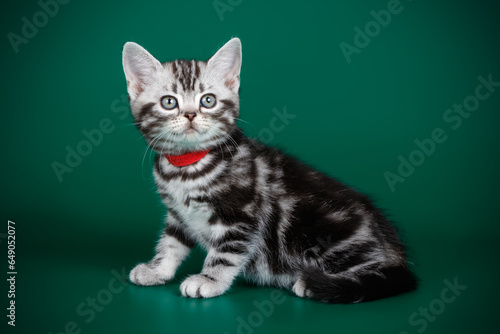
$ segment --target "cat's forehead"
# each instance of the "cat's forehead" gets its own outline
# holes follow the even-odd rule
[[[177,91],[190,92],[197,90],[204,90],[204,85],[202,81],[203,77],[202,73],[206,67],[206,62],[194,60],[181,60],[183,59],[167,62],[162,64],[167,72],[167,84],[169,89],[175,92]]]

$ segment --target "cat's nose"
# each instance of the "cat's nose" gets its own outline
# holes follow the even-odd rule
[[[196,116],[197,115],[196,112],[186,112],[184,113],[184,117],[185,117],[189,119],[189,121],[193,121],[193,120]]]

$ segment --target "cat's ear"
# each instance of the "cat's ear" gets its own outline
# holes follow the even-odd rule
[[[141,46],[132,42],[128,42],[124,45],[123,52],[123,66],[127,81],[128,92],[132,100],[136,98],[144,89],[149,84],[155,80],[157,73],[161,70],[162,66],[160,62]]]
[[[239,38],[233,38],[222,47],[208,60],[207,67],[211,74],[221,81],[230,89],[237,93],[239,88],[240,80],[240,73],[242,58],[242,47]]]

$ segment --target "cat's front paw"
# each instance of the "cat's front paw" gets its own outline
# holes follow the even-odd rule
[[[143,286],[147,286],[162,285],[166,283],[167,279],[162,277],[158,271],[145,263],[141,263],[134,267],[130,273],[129,278],[131,282],[137,285]]]
[[[221,295],[228,289],[228,286],[218,281],[214,278],[207,275],[201,274],[193,275],[189,277],[183,281],[180,287],[181,292],[184,297],[199,298],[209,298]]]

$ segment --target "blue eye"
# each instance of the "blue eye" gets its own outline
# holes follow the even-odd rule
[[[171,110],[177,107],[178,104],[176,98],[172,96],[166,96],[161,99],[161,104],[164,109]]]
[[[216,102],[216,97],[212,94],[207,94],[203,96],[202,97],[200,101],[200,105],[206,108],[212,108],[215,106]]]

